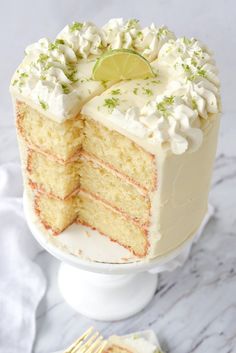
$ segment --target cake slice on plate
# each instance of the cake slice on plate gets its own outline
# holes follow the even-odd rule
[[[124,336],[112,336],[108,339],[108,343],[103,353],[163,353],[157,340],[156,336],[152,330],[135,333]]]

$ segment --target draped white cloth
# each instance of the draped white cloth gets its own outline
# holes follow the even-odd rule
[[[40,268],[33,260],[41,249],[32,236],[26,224],[23,212],[22,201],[22,180],[20,167],[18,163],[5,163],[0,166],[0,353],[31,353],[35,336],[36,326],[35,322],[36,318],[36,311],[39,303],[45,293],[46,285],[45,277]]]

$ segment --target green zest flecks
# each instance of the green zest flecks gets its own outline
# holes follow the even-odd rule
[[[114,89],[116,90],[112,90],[111,93],[113,95],[119,95],[121,93],[120,89]]]
[[[166,96],[161,102],[157,103],[156,107],[159,112],[165,117],[167,117],[169,114],[168,108],[172,105],[174,104],[175,98],[174,96]]]
[[[73,24],[69,26],[70,30],[70,32],[78,31],[82,29],[83,27],[83,23],[77,22],[73,22]]]
[[[47,110],[48,108],[48,104],[39,97],[38,96],[38,100],[40,105],[43,110]]]
[[[61,86],[64,94],[66,94],[70,93],[70,89],[68,85],[64,83],[61,83]]]
[[[149,96],[153,96],[153,91],[151,89],[147,88],[143,88],[143,92],[145,95],[151,97]]]
[[[49,48],[50,52],[52,50],[56,50],[58,49],[59,45],[64,45],[65,43],[66,42],[62,39],[56,39],[55,42],[49,44]]]
[[[104,100],[104,105],[102,106],[109,108],[107,109],[112,110],[119,105],[119,99],[114,97],[110,98],[108,98]]]

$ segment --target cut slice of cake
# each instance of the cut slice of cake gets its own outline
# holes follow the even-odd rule
[[[194,234],[199,227],[207,210],[208,196],[217,141],[220,109],[219,82],[214,61],[207,48],[195,39],[177,38],[165,27],[150,26],[142,29],[137,20],[113,19],[101,29],[90,23],[74,23],[66,27],[53,42],[43,39],[27,48],[25,57],[13,77],[10,88],[16,112],[16,121],[25,187],[33,209],[44,228],[53,235],[58,235],[73,223],[80,223],[98,231],[127,249],[139,258],[151,258],[165,254],[179,246]],[[129,71],[128,63],[132,62],[133,55],[138,69],[138,59],[146,64],[147,78],[140,71],[140,78],[126,80],[124,76],[137,77],[133,65]],[[96,67],[110,77],[110,81],[96,81]],[[118,55],[119,59],[108,65],[104,58]],[[128,61],[121,59],[123,54],[131,53]]]
[[[154,332],[149,330],[149,331],[138,332],[124,336],[113,336],[109,337],[107,346],[103,353],[162,353],[159,343]]]

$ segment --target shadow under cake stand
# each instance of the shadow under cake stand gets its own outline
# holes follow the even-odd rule
[[[201,226],[196,234],[187,240],[177,248],[164,256],[160,256],[148,261],[139,259],[133,255],[126,249],[111,241],[106,237],[86,227],[77,224],[73,224],[58,236],[50,236],[42,227],[38,221],[32,209],[30,201],[25,192],[23,201],[26,218],[29,227],[33,235],[40,245],[61,262],[58,274],[58,282],[61,293],[66,302],[78,312],[86,316],[96,320],[109,321],[114,321],[127,318],[139,312],[150,302],[154,295],[157,288],[157,273],[165,271],[169,271],[173,270],[185,262],[189,254],[192,245],[200,236],[205,225],[213,213],[211,205]]]

